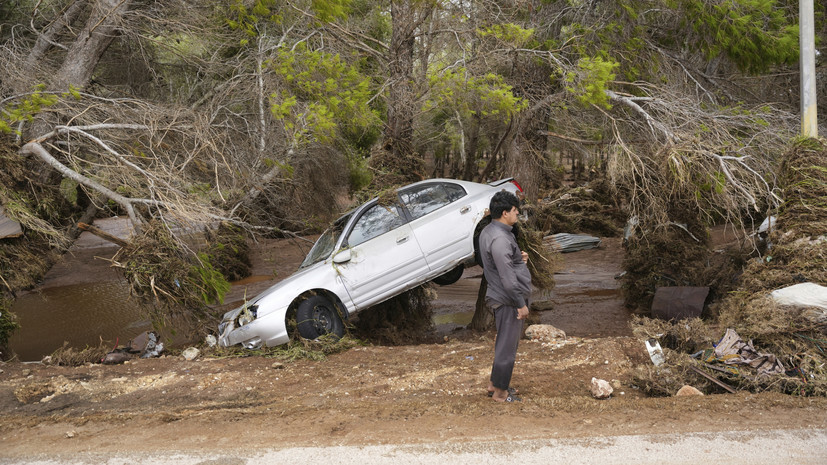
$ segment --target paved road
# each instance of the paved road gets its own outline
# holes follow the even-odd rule
[[[43,465],[103,465],[142,464],[219,465],[328,463],[345,465],[404,464],[472,464],[477,465],[510,463],[522,465],[577,464],[626,465],[671,465],[722,464],[827,465],[827,430],[776,430],[755,432],[673,434],[517,441],[426,444],[418,445],[344,446],[258,450],[239,450],[220,452],[187,452],[96,454],[63,454],[55,453],[24,459],[3,458],[0,451],[0,464]]]

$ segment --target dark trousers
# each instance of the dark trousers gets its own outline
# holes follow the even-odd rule
[[[494,314],[497,332],[495,346],[495,354],[490,379],[494,387],[505,390],[509,387],[516,358],[516,353],[523,326],[523,320],[517,320],[517,309],[512,306],[503,305],[494,309]]]

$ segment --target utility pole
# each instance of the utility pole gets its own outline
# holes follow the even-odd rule
[[[818,136],[815,61],[814,28],[814,0],[799,0],[800,48],[800,78],[801,112],[801,132],[802,136],[814,138]]]

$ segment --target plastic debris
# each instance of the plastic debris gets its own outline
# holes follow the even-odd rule
[[[790,286],[780,289],[771,292],[771,296],[778,304],[795,306],[800,307],[817,307],[823,309],[827,309],[827,287],[808,282]]]
[[[647,350],[654,365],[659,366],[665,362],[665,358],[661,347],[658,341],[654,338],[650,338],[645,342]]]
[[[769,230],[774,229],[776,218],[775,216],[769,216],[762,222],[757,231],[758,234],[766,234]]]
[[[186,360],[191,361],[197,358],[200,354],[200,350],[194,347],[189,347],[182,352],[182,355]]]

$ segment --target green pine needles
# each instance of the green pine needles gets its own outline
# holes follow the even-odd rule
[[[799,29],[794,18],[795,11],[789,15],[782,4],[774,0],[730,0],[719,2],[710,2],[702,0],[669,0],[667,4],[684,12],[684,24],[691,27],[697,35],[697,45],[709,59],[723,54],[733,61],[740,70],[751,73],[759,73],[765,71],[774,65],[793,63],[798,60],[799,48]]]

